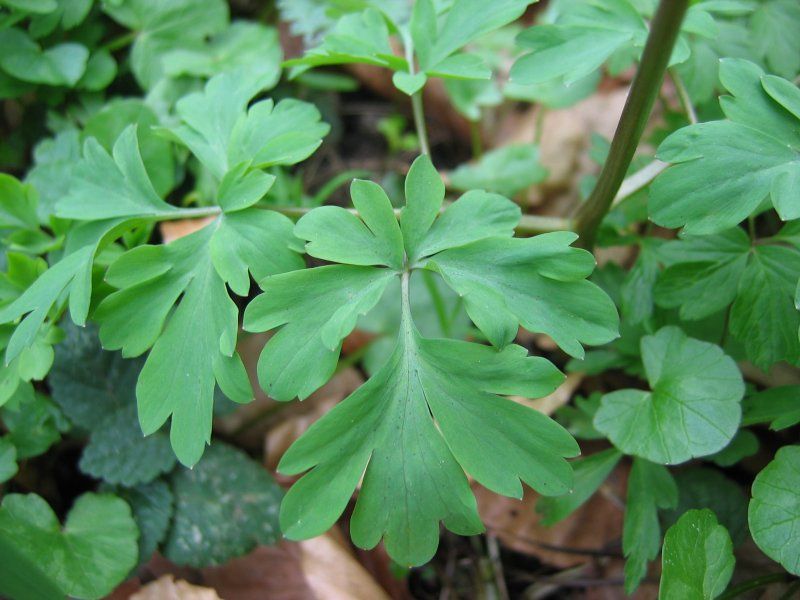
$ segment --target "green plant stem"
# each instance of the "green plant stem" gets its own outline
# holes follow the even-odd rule
[[[592,194],[576,213],[575,228],[579,235],[578,245],[592,250],[600,223],[610,208],[624,178],[642,135],[661,85],[666,68],[689,0],[661,0],[657,11],[651,24],[651,28],[639,67],[623,110],[608,156]]]
[[[469,121],[470,130],[471,146],[473,160],[474,159],[480,159],[483,154],[483,145],[481,127],[479,121]]]
[[[427,133],[422,102],[422,90],[421,90],[414,93],[411,97],[413,117],[420,145],[421,152],[430,156],[430,148]]]
[[[698,123],[698,118],[693,104],[687,89],[680,75],[673,69],[669,69],[669,74],[677,93],[681,104],[691,124],[695,124]]]
[[[135,40],[138,32],[134,31],[130,31],[108,42],[101,47],[101,50],[112,52],[127,46]]]
[[[412,113],[416,131],[420,146],[421,152],[430,156],[430,149],[424,115],[422,92],[422,88],[411,95]],[[408,73],[413,77],[416,73],[416,69],[414,55],[413,41],[409,33],[403,33],[403,41],[406,60],[408,64]]]

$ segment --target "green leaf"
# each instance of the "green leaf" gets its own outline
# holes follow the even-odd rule
[[[732,227],[755,212],[768,195],[782,220],[790,220],[800,217],[792,182],[800,178],[800,134],[798,130],[799,115],[791,113],[782,103],[771,96],[761,83],[765,75],[758,66],[743,60],[728,59],[721,62],[720,79],[732,95],[722,97],[721,106],[728,119],[691,125],[671,134],[659,147],[658,158],[674,164],[653,182],[649,203],[650,217],[657,224],[672,228],[683,226],[686,233],[697,234],[716,233]],[[800,103],[800,90],[793,86],[787,92],[792,102]]]
[[[686,236],[682,239],[666,243],[659,253],[670,266],[659,276],[655,289],[655,299],[660,306],[668,308],[679,308],[680,318],[687,320],[697,320],[708,316],[729,306],[737,296],[739,283],[747,265],[751,247],[750,240],[742,228],[733,228],[717,234],[706,236]]]
[[[100,49],[91,54],[87,62],[85,71],[76,85],[80,88],[91,91],[100,91],[111,85],[117,74],[117,64],[110,52],[104,49]]]
[[[160,474],[171,470],[176,462],[166,435],[156,434],[143,439],[136,415],[136,404],[131,404],[127,408],[116,411],[101,420],[102,426],[95,429],[92,434],[89,443],[84,449],[79,466],[84,473],[111,483],[118,483],[128,486],[150,481]]]
[[[730,306],[730,332],[743,344],[748,357],[756,365],[764,369],[781,360],[795,362],[800,354],[800,342],[792,330],[800,326],[800,317],[794,307],[795,286],[800,274],[800,252],[791,247],[768,244],[751,245],[750,240],[741,228],[733,228],[720,233],[706,236],[685,236],[683,240],[666,243],[660,250],[660,254],[670,266],[659,277],[655,290],[657,304],[667,308],[679,308],[681,319],[694,320],[705,318]]]
[[[239,21],[232,24],[199,46],[195,45],[166,51],[163,56],[162,63],[165,73],[171,77],[191,76],[209,78],[223,72],[236,72],[242,77],[259,80],[264,89],[272,88],[279,80],[282,52],[276,29],[256,22]]]
[[[732,306],[730,316],[730,331],[738,339],[744,341],[748,357],[756,366],[764,369],[781,360],[796,362],[800,357],[800,341],[797,334],[800,317],[792,301],[800,271],[800,251],[781,246],[759,246],[754,251],[739,284],[739,292]]]
[[[260,384],[270,397],[280,401],[290,400],[296,397],[304,399],[321,386],[331,377],[337,365],[342,341],[354,328],[359,315],[366,313],[377,303],[390,280],[394,275],[391,270],[347,265],[332,265],[311,269],[305,269],[269,277],[259,283],[264,292],[247,305],[244,316],[244,329],[248,331],[261,331],[281,327],[267,342],[258,363],[258,375]]]
[[[90,138],[85,145],[85,157],[75,166],[69,193],[57,205],[59,216],[87,221],[76,226],[68,232],[64,256],[42,275],[12,303],[0,310],[0,323],[8,323],[23,317],[10,339],[6,351],[6,363],[10,363],[26,348],[33,344],[50,312],[68,293],[70,313],[74,323],[83,324],[88,316],[92,287],[92,264],[99,249],[144,219],[168,217],[179,210],[162,201],[155,192],[147,176],[138,148],[135,127],[129,125],[114,145],[114,158],[110,157],[97,141]]]
[[[39,201],[37,214],[40,222],[49,223],[50,217],[54,212],[56,203],[62,198],[64,193],[65,183],[69,182],[74,168],[81,158],[81,148],[78,130],[68,129],[57,134],[52,138],[47,138],[37,143],[33,150],[33,167],[28,171],[25,181],[34,186],[38,193]]]
[[[585,280],[594,268],[594,259],[588,252],[568,246],[578,237],[570,232],[556,232],[529,238],[490,238],[439,253],[430,259],[428,265],[440,273],[447,283],[463,296],[468,314],[493,344],[501,346],[513,340],[520,325],[532,332],[546,333],[565,351],[573,356],[583,357],[584,351],[581,344],[603,344],[617,337],[618,316],[612,301],[595,285]]]
[[[743,459],[752,456],[757,453],[759,446],[759,442],[757,437],[752,431],[745,429],[740,429],[728,445],[720,451],[709,457],[709,460],[722,467],[728,467],[734,465]]]
[[[394,85],[397,89],[410,96],[414,94],[423,88],[427,80],[427,75],[424,73],[411,74],[403,71],[398,71],[393,74],[392,80]]]
[[[175,185],[175,160],[170,142],[157,134],[152,128],[158,124],[158,118],[155,112],[140,99],[115,99],[106,104],[85,123],[82,134],[82,140],[94,137],[107,152],[111,152],[120,136],[126,133],[128,126],[135,124],[139,150],[145,170],[154,190],[159,197],[166,195]],[[134,179],[133,175],[115,153],[115,158],[121,171]],[[142,189],[148,188],[143,182]],[[121,154],[121,149],[116,152]]]
[[[203,164],[219,180],[233,167],[246,162],[254,169],[277,165],[291,165],[303,160],[313,153],[329,130],[329,126],[320,121],[320,112],[311,104],[293,99],[284,99],[276,105],[269,99],[257,102],[247,109],[248,101],[264,86],[265,78],[248,79],[236,73],[224,73],[209,80],[203,91],[187,95],[177,102],[176,109],[183,123],[170,130]]]
[[[30,185],[22,183],[13,176],[0,173],[0,229],[22,229],[37,230],[39,225],[37,215],[37,195],[35,189]]]
[[[325,207],[311,211],[294,229],[316,257],[360,264],[336,264],[269,277],[260,283],[264,293],[247,306],[244,328],[257,332],[282,327],[268,342],[259,363],[260,382],[271,396],[280,400],[307,396],[334,372],[342,339],[355,327],[358,317],[376,305],[390,282],[400,275],[400,322],[393,348],[370,380],[320,420],[284,455],[278,469],[292,475],[309,471],[289,490],[281,510],[282,531],[293,540],[319,535],[339,518],[363,474],[363,482],[350,527],[355,545],[370,549],[383,539],[392,558],[405,565],[418,565],[428,560],[437,549],[439,521],[456,533],[473,534],[483,530],[465,472],[492,491],[521,498],[523,481],[545,495],[560,495],[571,489],[571,468],[564,458],[576,455],[578,447],[567,431],[541,414],[499,396],[515,394],[539,398],[555,389],[563,378],[551,363],[509,343],[516,333],[517,320],[502,349],[454,340],[423,338],[411,316],[410,272],[444,261],[455,279],[468,269],[483,274],[487,264],[513,282],[507,286],[529,302],[524,285],[552,279],[547,291],[585,279],[595,264],[589,253],[567,247],[573,236],[554,240],[545,236],[523,240],[509,239],[519,218],[519,208],[499,195],[470,191],[440,213],[445,189],[429,158],[423,155],[413,163],[405,182],[406,207],[400,212],[401,245],[387,198],[372,184],[358,183],[353,191],[362,222],[344,210]],[[520,252],[498,268],[495,254],[483,252],[483,242],[497,246],[530,245],[535,252]],[[612,301],[592,285],[588,295],[611,305],[609,328],[617,326]],[[575,308],[572,296],[568,299],[576,317],[584,318],[583,306]],[[502,302],[505,289],[490,282],[497,290],[494,297]],[[402,250],[407,258],[401,272],[396,266]],[[434,273],[424,269],[421,276],[430,281]],[[445,302],[440,300],[438,309],[444,316]]]
[[[632,594],[646,574],[648,562],[656,558],[661,546],[661,530],[658,517],[658,509],[674,508],[678,502],[678,489],[673,478],[665,467],[651,463],[636,457],[629,477],[623,529],[623,551],[626,558],[625,571],[625,593]]]
[[[69,192],[56,206],[56,214],[62,218],[90,221],[115,218],[150,217],[168,216],[178,210],[162,200],[153,187],[145,167],[139,148],[136,125],[128,125],[114,144],[111,156],[95,138],[88,138],[84,144],[83,157],[75,170]]]
[[[5,427],[8,431],[5,437],[15,446],[17,458],[22,459],[38,456],[44,453],[61,438],[60,432],[63,424],[63,419],[58,408],[44,395],[36,393],[30,396],[22,406],[11,407],[7,405],[0,412]]]
[[[662,576],[659,591],[659,598],[665,600],[682,600],[686,598],[701,598],[707,600],[713,600],[724,591],[733,573],[735,561],[731,539],[725,527],[718,524],[716,517],[711,510],[689,510],[667,532],[664,539],[662,563]]]
[[[57,44],[44,50],[21,30],[14,28],[0,30],[0,68],[10,75],[23,81],[54,86],[74,86],[84,73],[89,55],[87,48],[81,44],[70,42]]]
[[[765,554],[782,565],[787,571],[800,576],[800,506],[798,502],[798,490],[800,486],[800,446],[785,446],[778,451],[773,460],[758,474],[753,483],[748,514],[749,525],[754,541]]]
[[[541,523],[548,526],[557,523],[571,514],[592,496],[609,475],[619,461],[622,455],[615,449],[611,448],[577,460],[572,463],[574,478],[574,484],[567,495],[554,497],[543,497],[537,502],[536,510],[543,515]]]
[[[324,260],[362,266],[383,265],[398,270],[403,269],[404,255],[403,238],[389,198],[379,185],[371,181],[353,180],[350,190],[352,200],[359,217],[340,207],[328,206],[317,208],[300,219],[295,228],[295,235],[308,241],[305,251],[310,255]]]
[[[662,523],[666,528],[672,525],[689,509],[710,509],[716,514],[721,524],[728,530],[735,546],[741,545],[748,538],[747,521],[747,511],[748,499],[740,486],[718,470],[702,467],[692,467],[676,472],[675,478],[679,491],[679,502],[669,510],[661,513]]]
[[[18,471],[16,448],[11,440],[4,436],[0,438],[0,483],[4,483],[13,477]]]
[[[402,212],[400,221],[406,253],[410,261],[414,261],[421,256],[418,247],[423,241],[439,213],[444,199],[445,188],[440,176],[427,155],[421,155],[414,160],[405,179],[404,188],[406,204]]]
[[[137,34],[130,55],[131,67],[139,83],[146,89],[150,89],[164,74],[164,55],[177,48],[196,46],[208,36],[221,32],[228,26],[228,4],[222,0],[173,0],[167,3],[156,0],[123,0],[111,2],[103,2],[103,10],[112,18]]]
[[[449,174],[450,186],[457,190],[482,189],[511,197],[532,185],[544,181],[548,172],[539,162],[539,147],[534,144],[504,146],[486,153],[474,164],[461,165]]]
[[[480,0],[455,0],[443,20],[437,34],[432,37],[434,41],[429,51],[420,56],[420,69],[425,70],[436,70],[445,59],[480,36],[514,21],[520,17],[528,6],[536,0],[497,0],[493,2],[491,11],[486,11],[486,4]]]
[[[55,11],[58,7],[57,0],[2,0],[2,3],[14,9],[36,14],[46,14]]]
[[[272,544],[279,540],[278,519],[278,507],[283,491],[273,480],[264,467],[253,461],[240,451],[216,441],[208,450],[202,460],[192,469],[178,469],[170,479],[175,502],[173,522],[164,545],[164,554],[171,561],[196,567],[219,564],[247,553],[260,544]]]
[[[371,7],[359,13],[345,15],[339,18],[335,25],[325,37],[322,44],[306,52],[303,57],[286,61],[284,65],[296,67],[293,76],[311,67],[339,64],[360,63],[390,68],[397,71],[408,71],[408,64],[406,60],[395,55],[392,50],[389,38],[389,30],[383,15],[377,10]]]
[[[60,25],[63,29],[68,30],[72,29],[84,22],[92,7],[92,0],[56,0],[55,5],[51,11],[47,11],[49,14],[38,16],[32,20],[30,30],[35,33],[36,37],[42,37],[51,33]],[[33,0],[33,2],[26,1],[25,4],[41,4],[40,0]],[[34,12],[43,12],[41,11],[31,11]]]
[[[17,540],[0,531],[0,594],[13,600],[38,600],[42,598],[59,598],[65,595],[51,574],[47,573],[36,558],[31,558],[25,555],[19,547]]]
[[[158,479],[147,483],[128,488],[107,486],[109,490],[127,502],[131,508],[133,516],[140,533],[138,543],[139,550],[138,555],[140,564],[147,563],[160,544],[165,540],[172,520],[174,499],[172,491],[167,482]]]
[[[192,465],[199,459],[210,436],[215,383],[232,400],[245,403],[252,399],[252,391],[240,358],[235,349],[238,325],[238,311],[226,288],[227,282],[236,293],[246,294],[249,288],[248,270],[257,278],[302,267],[302,260],[293,250],[291,221],[275,212],[250,209],[222,215],[201,230],[163,246],[141,246],[126,253],[114,262],[107,273],[107,281],[119,290],[111,294],[98,306],[95,315],[101,326],[100,338],[107,349],[122,349],[123,356],[138,356],[152,346],[136,386],[140,424],[145,435],[153,434],[171,417],[171,442],[178,458],[183,464]],[[182,296],[175,310],[172,305]]]
[[[409,283],[411,310],[416,316],[415,323],[423,336],[465,339],[472,331],[472,324],[463,308],[462,299],[440,278],[430,271],[412,272]],[[365,354],[363,363],[366,370],[370,375],[376,373],[392,354],[401,323],[401,281],[397,278],[390,281],[376,307],[358,320],[357,330],[374,334],[375,338],[369,345]]]
[[[579,450],[569,434],[542,414],[494,395],[514,393],[538,397],[556,388],[561,377],[546,360],[527,356],[523,348],[511,345],[501,352],[483,346],[452,340],[427,340],[420,337],[407,314],[393,356],[370,380],[319,421],[285,454],[278,468],[282,473],[295,474],[314,468],[288,491],[281,510],[281,529],[289,539],[303,539],[320,534],[338,519],[365,469],[366,473],[351,525],[351,534],[357,546],[371,549],[383,536],[389,554],[401,564],[416,565],[429,561],[438,543],[438,521],[462,536],[483,530],[462,468],[489,489],[509,496],[522,497],[521,479],[545,495],[566,493],[571,483],[570,467],[561,456],[574,456]],[[411,497],[408,503],[385,503],[384,498]],[[440,427],[437,432],[431,413]]]
[[[45,500],[34,494],[10,494],[5,496],[0,511],[0,536],[8,536],[15,540],[18,552],[38,565],[53,578],[65,595],[81,598],[100,598],[111,592],[116,585],[121,582],[136,564],[138,532],[129,507],[123,500],[112,495],[101,495],[87,493],[78,498],[69,513],[63,528]]]
[[[631,325],[636,325],[651,317],[654,309],[655,284],[659,274],[659,252],[661,244],[655,240],[644,238],[639,241],[639,249],[637,258],[627,275],[620,289],[622,304],[621,311],[625,320]]]
[[[717,346],[688,337],[677,327],[669,326],[661,329],[654,335],[642,337],[641,354],[651,391],[628,389],[605,394],[594,421],[595,427],[607,435],[617,448],[625,452],[662,464],[679,464],[691,458],[715,453],[726,446],[735,434],[739,426],[744,385],[737,364]]]
[[[639,53],[644,46],[648,31],[646,22],[629,0],[610,0],[603,3],[579,2],[561,14],[555,24],[537,25],[522,32],[516,40],[519,45],[532,52],[519,58],[512,67],[510,75],[515,83],[526,85],[539,84],[558,79],[569,85],[582,79],[598,69],[616,53],[624,51]]]
[[[791,0],[767,0],[758,4],[750,19],[751,35],[756,51],[762,59],[765,59],[772,72],[785,78],[792,79],[800,72],[800,39],[791,33],[797,30],[800,25],[800,6]]]
[[[746,398],[743,405],[743,415],[742,422],[743,426],[765,423],[770,423],[770,429],[781,430],[800,423],[800,386],[796,385],[769,388]]]

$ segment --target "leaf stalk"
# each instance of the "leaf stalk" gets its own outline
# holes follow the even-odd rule
[[[661,0],[652,22],[640,65],[632,85],[613,139],[608,156],[592,194],[576,213],[574,225],[579,237],[578,244],[589,251],[593,248],[599,226],[610,207],[619,190],[645,128],[657,96],[684,16],[688,6],[688,0]]]

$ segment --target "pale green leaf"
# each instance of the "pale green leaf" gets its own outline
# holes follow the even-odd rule
[[[585,279],[593,270],[595,262],[590,253],[568,246],[578,236],[569,232],[556,232],[529,238],[490,238],[439,253],[429,260],[428,265],[440,273],[448,284],[464,297],[468,314],[493,343],[500,346],[510,342],[515,337],[519,324],[530,331],[545,333],[554,339],[559,346],[572,356],[583,357],[583,344],[603,344],[616,338],[618,318],[614,304],[598,287]]]
[[[751,533],[758,547],[768,556],[782,565],[787,571],[800,576],[800,505],[798,501],[798,489],[800,489],[800,446],[785,446],[778,451],[773,460],[757,475],[752,487],[752,498],[749,505],[748,518]]]
[[[674,508],[678,502],[678,489],[669,471],[664,467],[635,457],[629,477],[623,528],[623,551],[626,558],[625,571],[625,593],[632,594],[646,574],[648,562],[656,558],[661,546],[661,528],[659,522],[658,509]]]
[[[665,600],[683,600],[689,598],[713,600],[724,591],[733,573],[735,560],[730,536],[724,526],[718,524],[716,517],[711,510],[688,510],[667,532],[664,539],[662,562],[662,576],[659,591],[659,598]]]
[[[139,83],[146,89],[151,88],[164,74],[164,55],[178,48],[195,46],[204,40],[207,36],[222,32],[228,25],[228,4],[222,0],[172,0],[168,3],[157,0],[123,0],[116,2],[103,2],[103,9],[111,18],[136,33],[130,56],[131,67]]]
[[[577,460],[572,463],[574,478],[573,486],[565,496],[543,497],[537,502],[536,509],[542,516],[542,524],[547,526],[555,524],[570,515],[593,495],[618,463],[622,455],[615,449],[611,448]]]
[[[106,277],[109,283],[121,289],[108,296],[97,309],[94,317],[101,323],[100,338],[107,349],[122,349],[124,356],[136,356],[153,346],[136,385],[140,424],[145,434],[155,433],[171,416],[171,442],[179,460],[188,466],[197,463],[210,436],[215,383],[228,397],[238,402],[252,400],[252,392],[241,360],[235,349],[238,325],[238,311],[226,288],[226,279],[238,292],[247,293],[247,272],[264,275],[299,267],[300,263],[292,248],[290,222],[284,217],[273,213],[261,215],[258,208],[222,215],[201,230],[163,246],[142,246],[129,251],[112,264]],[[258,237],[253,227],[263,226]],[[174,312],[172,305],[182,296]]]
[[[307,397],[329,379],[337,365],[342,339],[352,331],[360,314],[366,313],[377,303],[390,279],[397,275],[390,270],[348,265],[332,265],[309,270],[301,270],[269,277],[260,282],[263,293],[248,305],[244,315],[244,328],[249,331],[262,331],[282,327],[265,345],[258,364],[258,372],[260,385],[272,398],[282,401]]]
[[[318,147],[330,127],[321,121],[319,112],[313,105],[294,99],[285,99],[275,105],[271,99],[260,101],[247,108],[248,102],[264,85],[263,77],[254,81],[235,73],[223,73],[209,80],[203,91],[184,96],[175,107],[183,123],[170,130],[205,165],[217,179],[222,179],[226,172],[243,162],[248,162],[253,169],[276,165],[290,165],[305,159]]]
[[[0,69],[12,76],[23,81],[54,86],[74,86],[84,73],[89,55],[87,48],[81,44],[72,42],[61,43],[44,49],[21,30],[14,28],[0,30]]]
[[[461,535],[478,533],[482,528],[464,470],[492,491],[517,497],[523,495],[520,479],[546,495],[566,493],[571,484],[571,471],[563,456],[574,456],[578,449],[570,435],[542,414],[495,395],[499,393],[540,396],[557,387],[561,377],[546,360],[527,356],[523,348],[511,345],[501,352],[488,347],[452,340],[428,340],[420,337],[406,315],[394,353],[376,375],[314,425],[284,456],[278,469],[289,475],[312,469],[288,493],[281,510],[281,528],[291,540],[316,536],[332,525],[344,509],[363,472],[367,469],[351,524],[352,539],[360,547],[371,548],[383,538],[390,555],[401,564],[416,565],[429,561],[438,543],[438,521]],[[386,503],[385,498],[406,497],[406,503]]]
[[[112,495],[100,495],[87,493],[79,497],[70,511],[62,528],[54,512],[40,496],[33,494],[8,494],[0,507],[0,536],[8,536],[15,540],[19,553],[41,566],[57,583],[65,595],[83,599],[92,599],[104,597],[123,580],[136,564],[138,531],[129,507],[123,500]]]
[[[523,145],[509,145],[487,152],[476,163],[463,165],[451,172],[449,178],[451,187],[463,191],[475,189],[482,189],[511,197],[532,185],[544,181],[549,172],[539,163],[539,147],[533,143]]]
[[[165,73],[171,77],[191,76],[209,78],[222,72],[235,71],[242,77],[259,80],[264,90],[273,87],[280,77],[280,63],[283,56],[277,30],[256,22],[244,21],[237,21],[200,45],[193,45],[182,48],[169,49],[163,54],[162,63]]]
[[[138,140],[138,146],[143,165],[157,195],[164,197],[176,184],[175,161],[171,143],[152,129],[158,124],[158,118],[155,112],[142,101],[137,99],[116,99],[109,102],[99,111],[86,121],[82,133],[82,140],[93,137],[100,143],[107,152],[111,152],[120,136],[124,134],[128,125],[136,125],[136,132]]]
[[[735,362],[717,346],[688,337],[677,327],[669,326],[641,339],[642,359],[651,391],[630,389],[614,391],[605,395],[594,421],[595,427],[607,435],[618,449],[660,464],[678,464],[695,457],[713,454],[726,446],[736,433],[741,417],[741,402],[744,392],[742,377]]]
[[[732,227],[754,213],[768,196],[784,221],[800,217],[796,190],[790,183],[800,177],[800,134],[798,130],[798,118],[773,99],[762,86],[763,73],[758,66],[743,60],[728,59],[721,63],[720,75],[722,82],[732,95],[723,97],[720,102],[728,119],[691,125],[672,134],[658,148],[659,159],[675,164],[657,178],[651,187],[649,206],[651,220],[660,225],[673,228],[683,226],[685,232],[695,234],[716,233]],[[794,88],[793,97],[800,103],[800,90]]]

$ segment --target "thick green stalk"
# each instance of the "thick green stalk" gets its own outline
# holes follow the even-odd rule
[[[609,209],[621,185],[642,135],[658,93],[688,4],[688,0],[661,0],[653,21],[638,71],[635,77],[610,148],[609,154],[593,192],[577,213],[574,221],[576,230],[580,237],[578,244],[587,249],[593,247],[599,225]]]

